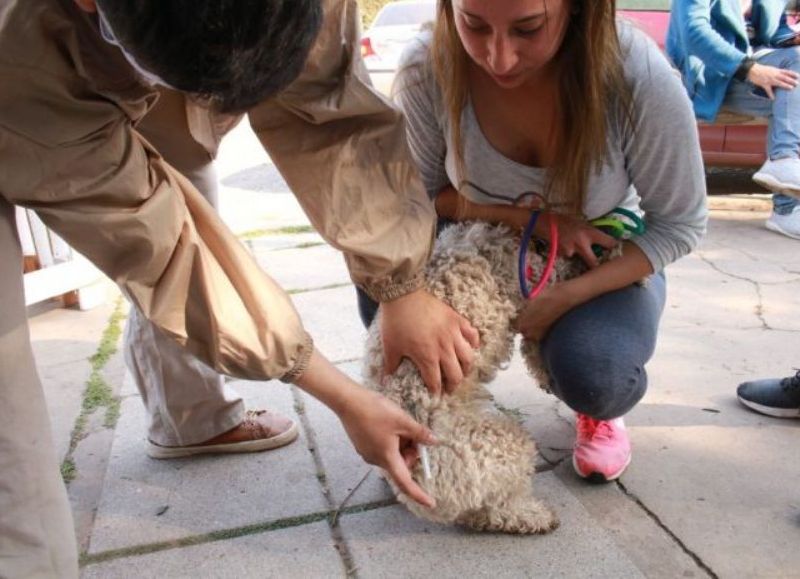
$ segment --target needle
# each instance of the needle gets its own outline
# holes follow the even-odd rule
[[[426,446],[418,443],[417,447],[420,457],[422,464],[423,472],[425,480],[430,480],[433,478],[432,475],[428,450]]]

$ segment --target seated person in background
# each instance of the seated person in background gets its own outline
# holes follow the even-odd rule
[[[735,112],[769,118],[768,159],[753,178],[759,184],[773,191],[773,212],[766,224],[766,228],[800,240],[800,201],[789,196],[800,197],[800,93],[796,88],[800,77],[800,36],[787,25],[784,0],[673,0],[666,44],[667,52],[681,73],[698,118],[713,122],[722,108]]]

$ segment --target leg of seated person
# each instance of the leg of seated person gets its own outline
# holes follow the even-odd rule
[[[800,201],[796,198],[800,193],[800,89],[775,89],[775,100],[770,100],[763,91],[746,82],[734,80],[730,86],[723,106],[734,111],[764,117],[769,120],[767,151],[768,160],[754,176],[755,181],[773,191],[773,212],[766,224],[767,228],[800,240]],[[776,50],[760,57],[758,62],[764,65],[789,70],[800,73],[800,46]],[[780,191],[792,194],[788,196]]]

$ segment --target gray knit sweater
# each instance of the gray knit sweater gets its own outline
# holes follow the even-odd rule
[[[633,126],[628,126],[611,111],[608,116],[608,158],[600,172],[591,176],[583,212],[589,220],[601,216],[620,206],[639,212],[645,219],[647,232],[633,240],[645,253],[656,271],[691,251],[705,232],[707,217],[705,179],[696,126],[690,103],[680,79],[656,46],[645,34],[625,23],[618,28],[624,55],[624,72],[632,90],[634,109]],[[429,194],[433,197],[447,184],[457,187],[454,149],[447,116],[438,87],[431,70],[428,52],[431,35],[427,32],[420,35],[404,53],[395,86],[395,98],[407,117],[410,146]],[[531,191],[544,193],[545,171],[541,168],[523,165],[507,158],[494,149],[481,131],[472,106],[468,103],[462,115],[465,171],[461,181],[471,183],[461,187],[460,192],[476,203],[513,203],[518,196]]]

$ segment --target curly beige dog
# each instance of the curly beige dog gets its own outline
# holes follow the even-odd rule
[[[515,336],[514,322],[524,302],[518,286],[517,265],[520,235],[503,226],[472,222],[450,226],[440,236],[426,272],[427,288],[465,317],[480,332],[480,343],[471,372],[452,395],[431,398],[414,364],[405,359],[394,374],[381,380],[383,361],[378,319],[370,327],[365,360],[364,380],[367,386],[387,396],[433,430],[441,444],[429,448],[432,477],[426,481],[420,463],[413,468],[414,479],[437,501],[434,509],[423,508],[393,488],[399,499],[416,515],[439,523],[456,524],[476,530],[526,534],[548,532],[559,525],[557,516],[533,495],[532,486],[536,448],[528,433],[515,421],[496,410],[484,385],[494,378],[499,367],[510,360]],[[524,343],[522,351],[531,374],[543,385],[547,380],[536,344]],[[578,275],[586,269],[579,260],[558,259],[550,283]],[[538,280],[544,266],[542,258],[531,249],[527,258]]]

